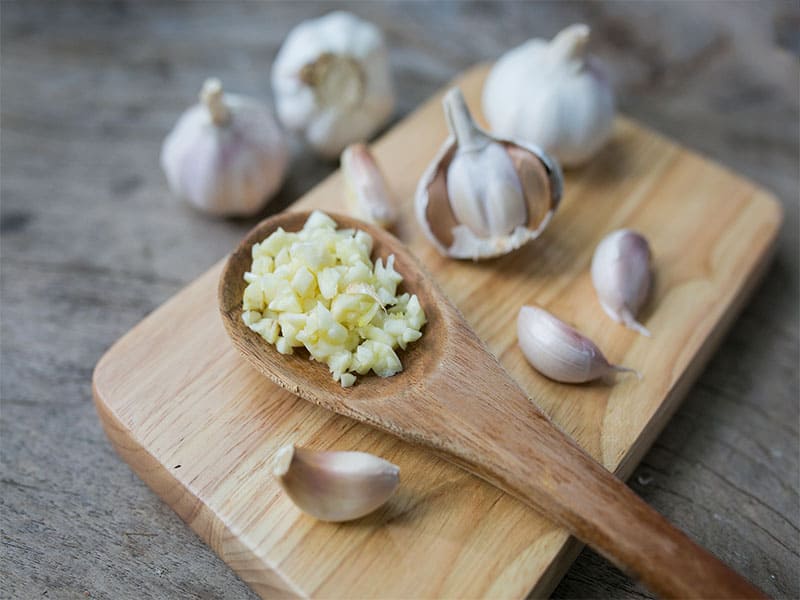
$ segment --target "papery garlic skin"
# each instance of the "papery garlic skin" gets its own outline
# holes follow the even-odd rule
[[[346,192],[347,201],[353,214],[359,218],[378,225],[384,228],[389,228],[395,223],[398,217],[398,213],[395,199],[389,190],[387,183],[368,147],[362,143],[348,145],[343,152],[341,158],[341,166]]]
[[[517,325],[518,343],[529,363],[539,372],[553,380],[566,383],[583,383],[602,378],[610,383],[616,372],[631,372],[641,377],[636,371],[609,363],[598,347],[589,339],[544,309],[533,306],[523,306],[518,313]]]
[[[204,84],[200,102],[185,111],[163,142],[160,160],[172,192],[201,211],[217,216],[249,216],[261,210],[278,190],[283,182],[289,160],[288,148],[283,134],[267,107],[255,100],[244,96],[224,93],[219,80],[209,79]]]
[[[605,312],[614,320],[646,336],[650,336],[650,331],[636,320],[637,314],[646,301],[652,285],[651,252],[647,240],[640,234],[629,229],[621,229],[608,234],[598,245],[592,258],[591,273],[592,281],[599,300]]]
[[[476,125],[458,88],[452,88],[442,100],[450,135],[420,179],[415,196],[415,212],[418,221],[429,240],[446,256],[476,260],[500,256],[518,248],[539,236],[549,223],[560,201],[562,186],[561,172],[557,164],[544,152],[533,146],[491,136]]]
[[[322,17],[302,22],[290,32],[281,47],[273,65],[271,78],[278,116],[282,124],[289,129],[302,133],[311,147],[324,157],[335,158],[350,143],[366,140],[391,117],[395,102],[387,51],[383,34],[376,26],[347,12],[337,11]]]
[[[370,453],[346,451],[316,451],[288,445],[281,448],[276,454],[273,465],[273,473],[284,490],[301,510],[320,520],[332,522],[343,522],[363,517],[380,507],[393,495],[399,484],[399,467]]]
[[[582,24],[573,24],[562,31],[551,41],[533,39],[503,55],[492,68],[483,89],[483,110],[493,133],[535,144],[556,157],[564,167],[575,167],[584,163],[600,150],[612,134],[615,111],[615,102],[613,90],[602,67],[595,58],[588,55],[586,48],[589,37],[589,28]]]

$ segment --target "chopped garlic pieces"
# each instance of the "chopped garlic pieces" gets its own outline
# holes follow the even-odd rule
[[[385,263],[379,258],[374,265],[370,258],[373,240],[365,231],[337,230],[336,222],[320,211],[313,211],[300,232],[287,232],[280,228],[263,241],[253,245],[251,270],[243,275],[247,284],[243,296],[243,322],[283,354],[293,354],[294,348],[305,347],[313,358],[328,365],[334,379],[346,388],[356,382],[355,374],[363,375],[371,371],[382,377],[388,377],[402,370],[402,365],[395,351],[419,339],[426,319],[416,295],[396,294],[403,277],[394,270],[394,256],[390,254]]]

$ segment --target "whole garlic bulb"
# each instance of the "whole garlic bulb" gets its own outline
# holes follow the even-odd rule
[[[249,97],[223,93],[221,83],[216,79],[207,79],[200,94],[200,102],[185,111],[164,141],[161,153],[161,164],[173,193],[186,200],[199,210],[218,216],[244,216],[256,213],[266,204],[280,187],[285,175],[289,159],[288,148],[283,134],[266,106]]]
[[[590,27],[582,24],[574,24],[563,30],[550,42],[540,39],[533,39],[503,55],[492,68],[483,89],[483,109],[492,131],[500,136],[509,137],[536,144],[555,156],[564,167],[575,167],[585,162],[603,146],[612,133],[615,110],[614,94],[608,79],[595,59],[587,54]]]
[[[503,255],[538,237],[550,221],[560,201],[562,186],[561,174],[557,164],[545,153],[533,146],[493,137],[481,130],[473,120],[460,90],[453,87],[443,98],[445,117],[451,133],[420,180],[415,197],[415,208],[417,219],[428,238],[442,254],[455,258],[482,259]]]
[[[272,68],[272,81],[278,117],[284,126],[292,130],[301,132],[314,150],[328,158],[337,157],[349,143],[366,140],[389,118],[394,107],[394,97],[387,51],[381,31],[374,25],[347,12],[337,11],[316,19],[303,22],[290,32],[279,51]]]

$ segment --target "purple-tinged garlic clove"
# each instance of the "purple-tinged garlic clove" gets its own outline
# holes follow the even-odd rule
[[[538,371],[549,378],[563,383],[583,383],[602,378],[610,382],[616,372],[631,372],[642,378],[636,370],[611,364],[596,345],[589,339],[542,308],[531,306],[523,306],[519,311],[517,323],[518,343],[529,363]]]
[[[354,215],[366,221],[374,223],[383,228],[389,228],[396,222],[398,215],[396,202],[389,189],[384,177],[368,147],[362,143],[356,143],[346,147],[341,156],[341,167],[345,184],[347,201]]]
[[[276,454],[273,465],[273,473],[284,490],[301,510],[320,520],[334,522],[348,521],[367,515],[381,506],[392,496],[399,484],[399,467],[370,453],[347,451],[317,451],[288,445],[281,448]]]
[[[591,277],[600,303],[604,310],[612,319],[641,334],[649,337],[651,332],[636,320],[637,314],[646,301],[652,285],[651,252],[647,240],[640,234],[629,229],[621,229],[608,234],[597,246],[591,263]]]

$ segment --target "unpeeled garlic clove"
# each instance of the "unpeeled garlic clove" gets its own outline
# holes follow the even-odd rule
[[[368,147],[362,143],[349,145],[341,154],[341,166],[345,183],[347,200],[354,214],[361,219],[374,223],[385,228],[391,227],[397,221],[397,211],[395,201],[389,190],[384,177]]]
[[[642,378],[636,370],[611,364],[592,341],[544,309],[533,306],[523,306],[519,311],[517,323],[518,343],[529,363],[540,372],[551,379],[567,383],[583,383],[601,378],[610,382],[616,372],[631,372]]]
[[[456,258],[483,259],[505,254],[536,238],[546,228],[560,201],[562,185],[561,172],[556,162],[538,148],[506,139],[494,138],[476,125],[458,88],[453,88],[445,95],[443,102],[447,124],[451,134],[419,182],[415,202],[416,216],[426,235],[441,253]]]
[[[598,245],[593,256],[591,267],[591,277],[599,300],[605,312],[614,320],[646,336],[650,336],[650,331],[636,320],[637,313],[646,301],[652,285],[651,253],[647,240],[640,234],[629,229],[621,229],[608,234]]]
[[[390,462],[368,453],[348,451],[316,451],[288,445],[281,448],[276,454],[273,465],[273,473],[284,490],[301,510],[322,521],[339,522],[356,519],[366,515],[383,505],[391,496],[399,485],[399,468]]]

